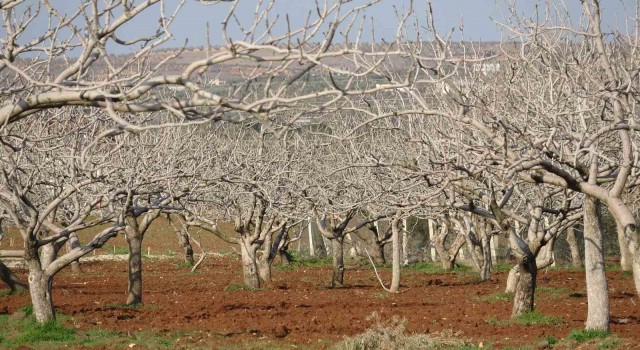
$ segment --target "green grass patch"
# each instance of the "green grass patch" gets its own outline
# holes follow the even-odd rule
[[[493,266],[492,267],[492,271],[496,273],[504,273],[509,272],[514,265],[513,264],[503,263],[499,263]]]
[[[113,255],[127,255],[129,254],[129,250],[128,247],[124,246],[112,246],[109,252]]]
[[[486,302],[497,302],[508,301],[512,301],[514,297],[514,293],[501,292],[493,294],[479,297],[476,297],[476,300]]]
[[[449,270],[445,270],[440,263],[428,262],[421,262],[413,264],[406,267],[406,269],[424,273],[427,274],[449,274],[458,273],[456,274],[472,272],[471,266],[459,264],[460,265],[455,265],[453,269]]]
[[[606,331],[596,330],[574,329],[569,333],[568,338],[572,340],[579,342],[585,342],[594,339],[604,339],[610,336],[612,334]]]
[[[252,288],[245,285],[232,284],[227,286],[223,289],[226,291],[260,291],[263,289],[259,288]]]
[[[71,342],[76,338],[73,330],[56,321],[50,321],[40,324],[32,320],[28,320],[23,327],[21,335],[15,341],[22,344],[28,343],[51,342]]]
[[[565,322],[559,317],[543,315],[536,310],[524,313],[519,316],[512,318],[508,320],[499,320],[495,318],[489,318],[485,319],[485,322],[492,325],[501,326],[514,324],[523,325],[556,325]]]
[[[189,268],[189,269],[193,267],[193,265],[188,262],[181,262],[176,264],[176,267],[181,268]]]

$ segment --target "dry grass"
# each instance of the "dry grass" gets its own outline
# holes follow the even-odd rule
[[[406,320],[394,316],[391,320],[381,320],[379,315],[375,313],[368,319],[375,321],[374,325],[363,333],[346,339],[337,345],[334,349],[349,350],[384,350],[439,349],[463,348],[470,343],[462,338],[458,334],[451,331],[431,334],[410,334],[406,332]]]

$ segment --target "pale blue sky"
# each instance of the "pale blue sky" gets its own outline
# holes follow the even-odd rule
[[[500,40],[501,35],[493,20],[505,21],[507,3],[515,3],[518,12],[530,16],[535,13],[536,5],[545,1],[527,0],[432,0],[436,18],[435,24],[442,33],[456,27],[455,39],[459,40],[459,23],[463,22],[465,39],[475,41],[493,41]],[[169,46],[180,46],[188,37],[190,46],[199,46],[205,43],[205,24],[209,21],[211,42],[215,45],[222,43],[220,25],[230,5],[226,2],[211,6],[202,6],[198,0],[187,0],[171,28],[173,36]],[[394,7],[401,11],[406,10],[409,5],[409,0],[384,0],[367,11],[367,24],[371,25],[373,19],[377,41],[381,38],[392,40],[395,36],[397,25]],[[609,31],[616,26],[623,26],[626,20],[635,16],[635,0],[603,0],[602,18],[604,31]],[[288,14],[293,26],[300,26],[304,21],[309,10],[316,8],[313,0],[278,0],[272,12],[271,19],[280,16],[280,31],[284,30],[283,15]],[[149,34],[155,32],[160,7],[156,6],[117,33],[121,37],[126,38],[141,34]],[[237,15],[243,23],[249,21],[253,16],[256,0],[239,0]],[[54,0],[50,2],[62,12],[70,12],[78,8],[80,0]],[[572,21],[578,21],[581,11],[581,0],[566,0],[564,3],[568,10]],[[426,0],[414,0],[414,8],[421,25],[425,24]],[[43,15],[39,21],[35,21],[29,35],[35,36],[46,27],[46,20]],[[370,29],[366,29],[363,41],[371,41]],[[178,0],[166,0],[167,8],[177,5]],[[237,30],[231,30],[231,35],[238,40],[241,36]],[[367,3],[369,0],[355,0],[349,5]],[[27,3],[34,5],[40,1],[28,0]],[[560,0],[551,0],[552,4],[561,4]],[[5,29],[1,28],[0,35],[4,35]],[[326,0],[331,3],[335,0]]]

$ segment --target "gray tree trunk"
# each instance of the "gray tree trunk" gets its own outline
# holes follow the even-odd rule
[[[331,240],[332,244],[332,248],[333,268],[332,276],[331,287],[340,287],[344,286],[344,237],[338,237]]]
[[[67,252],[72,250],[80,247],[81,245],[78,237],[76,232],[72,232],[69,236],[66,244],[67,248]],[[77,261],[72,262],[71,265],[72,272],[75,274],[80,274],[83,272],[82,271],[79,260],[75,260]]]
[[[271,272],[271,264],[269,259],[270,243],[265,242],[260,249],[260,255],[256,257],[256,263],[259,277],[262,283],[270,283],[272,279]]]
[[[485,233],[481,239],[483,258],[481,267],[480,276],[481,281],[489,281],[491,278],[492,256],[491,245],[491,236]]]
[[[26,284],[20,281],[10,268],[9,268],[0,260],[0,279],[13,291],[21,290],[23,289],[27,289],[28,287]]]
[[[573,226],[567,229],[567,234],[566,239],[570,249],[571,254],[572,264],[574,268],[582,268],[582,260],[580,254],[579,247],[576,235]]]
[[[142,238],[133,229],[127,228],[126,233],[126,238],[129,250],[128,263],[128,287],[126,304],[129,305],[142,304]]]
[[[41,265],[41,267],[43,270],[47,268],[55,259],[57,255],[57,251],[54,243],[53,242],[45,245],[41,247],[39,257]]]
[[[243,271],[243,279],[245,286],[252,289],[256,289],[260,288],[260,278],[258,274],[258,269],[256,259],[256,249],[252,243],[247,239],[241,239],[240,245],[241,249],[241,256]]]
[[[34,241],[31,247],[27,246],[27,251],[25,257],[29,272],[28,280],[29,284],[29,289],[33,308],[33,312],[38,323],[43,323],[54,320],[56,316],[52,296],[52,277],[45,274],[39,259],[38,251]]]
[[[585,249],[585,268],[587,292],[588,311],[586,325],[586,329],[608,331],[610,318],[609,314],[610,310],[608,292],[605,270],[600,202],[590,197],[585,196],[583,207],[584,233]]]
[[[392,277],[390,289],[391,292],[398,292],[400,287],[401,263],[401,251],[400,236],[397,219],[391,222],[392,228]]]
[[[193,266],[195,262],[194,259],[194,252],[191,244],[189,239],[188,230],[188,226],[182,225],[179,229],[177,228],[174,230],[177,235],[179,240],[179,244],[183,251],[184,255],[184,262],[190,265]]]
[[[508,293],[515,293],[519,277],[519,265],[515,265],[509,271],[507,280],[505,292]]]
[[[632,271],[633,267],[633,258],[625,237],[625,230],[619,222],[616,226],[620,253],[620,263],[622,271]]]
[[[518,277],[515,290],[514,301],[512,312],[512,317],[516,317],[526,312],[533,311],[534,307],[534,299],[536,283],[537,268],[535,262],[535,258],[532,254],[528,256],[521,262],[517,265],[518,271]]]

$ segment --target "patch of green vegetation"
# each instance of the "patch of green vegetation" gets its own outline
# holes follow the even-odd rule
[[[492,267],[492,271],[496,273],[503,273],[508,272],[513,268],[513,264],[503,263],[499,263],[493,266]]]
[[[50,342],[69,342],[75,340],[75,335],[72,329],[68,328],[56,321],[49,321],[41,324],[36,322],[33,320],[28,320],[23,326],[21,335],[14,341],[22,344],[27,343]]]
[[[445,270],[441,264],[432,262],[419,262],[408,266],[407,269],[420,272],[427,274],[445,274],[460,273],[464,273],[472,271],[471,266],[459,264],[455,266],[450,270]]]
[[[134,304],[130,305],[126,304],[107,304],[106,303],[105,308],[114,309],[128,310],[135,309],[139,309],[144,307],[144,304]]]
[[[598,350],[603,350],[616,349],[620,345],[620,341],[619,340],[616,336],[612,336],[612,337],[606,339],[601,342],[598,346]]]
[[[389,297],[391,293],[384,291],[377,291],[372,293],[372,296],[376,298],[385,298]]]
[[[584,272],[584,268],[582,267],[577,268],[572,265],[568,264],[557,264],[556,266],[550,267],[549,268],[550,270],[557,271],[576,272]]]
[[[25,345],[32,345],[42,343],[68,343],[75,340],[75,332],[71,329],[66,327],[61,323],[57,321],[50,321],[43,323],[37,323],[32,314],[32,309],[30,306],[21,308],[22,311],[29,315],[26,318],[18,320],[12,320],[5,314],[0,323],[0,333],[3,335],[0,338],[0,348],[13,348]]]
[[[184,262],[177,263],[176,266],[176,267],[181,268],[189,268],[189,269],[193,267],[193,265],[191,263],[182,261]]]
[[[223,289],[226,291],[260,291],[263,289],[259,288],[252,288],[245,285],[242,285],[232,284],[227,286]]]
[[[502,321],[495,318],[489,318],[485,319],[486,323],[493,325],[501,326],[513,324],[524,325],[555,325],[563,323],[562,318],[553,316],[544,315],[535,310],[533,311],[527,312],[515,317],[508,320]]]
[[[567,289],[559,287],[539,287],[535,289],[537,292],[548,293],[568,293],[569,291]]]
[[[129,250],[128,247],[124,246],[112,246],[112,248],[110,251],[111,254],[116,255],[127,255],[129,254]]]
[[[524,313],[510,320],[514,323],[522,325],[539,325],[543,324],[550,325],[555,325],[563,323],[562,318],[553,316],[544,315],[539,312],[534,310],[529,312]]]
[[[558,343],[558,341],[555,337],[551,336],[546,336],[545,339],[550,348],[551,347],[552,347]]]
[[[574,329],[569,333],[568,338],[575,341],[580,342],[585,342],[589,340],[596,339],[605,339],[611,335],[609,332],[600,330],[592,330],[578,329]]]
[[[514,293],[501,292],[493,294],[479,297],[476,297],[476,300],[486,302],[497,302],[508,301],[512,301],[514,297]]]

